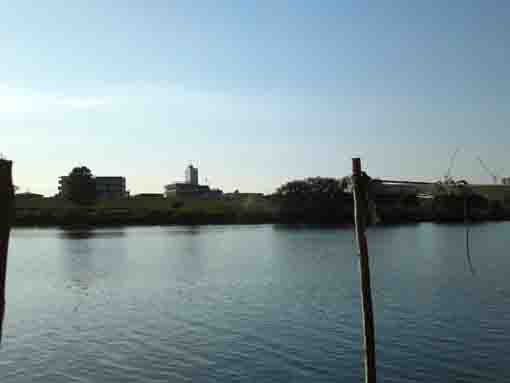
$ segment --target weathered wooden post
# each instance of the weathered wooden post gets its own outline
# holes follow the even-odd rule
[[[362,304],[363,324],[365,371],[365,383],[376,383],[375,333],[370,282],[370,274],[367,241],[365,234],[365,229],[367,216],[368,198],[367,194],[369,185],[367,183],[368,177],[364,177],[361,168],[361,162],[359,158],[352,158],[353,178],[354,211],[355,223],[356,239],[359,251],[359,259],[361,279],[361,290]]]
[[[6,278],[7,260],[9,237],[13,212],[14,191],[12,181],[12,162],[4,159],[0,159],[0,342],[2,338],[3,321],[5,310],[5,290]]]

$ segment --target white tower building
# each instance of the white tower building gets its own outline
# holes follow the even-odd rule
[[[198,185],[198,169],[194,167],[190,164],[186,169],[185,174],[185,181],[187,184]]]

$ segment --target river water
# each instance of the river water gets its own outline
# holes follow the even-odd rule
[[[364,370],[361,349],[359,274],[352,229],[262,226],[141,227],[75,231],[52,229],[15,229],[12,234],[8,272],[7,314],[0,357],[0,382],[360,382]],[[426,224],[373,228],[368,233],[375,310],[378,376],[385,382],[510,382],[510,223],[494,223],[471,226],[471,252],[474,274],[466,258],[463,226]]]

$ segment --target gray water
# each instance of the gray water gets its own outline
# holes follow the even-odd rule
[[[361,351],[359,277],[352,230],[263,226],[208,226],[184,227],[102,229],[86,232],[51,229],[16,229],[12,234],[8,272],[8,301],[5,334],[0,355],[0,382],[359,382],[363,374]],[[466,259],[463,227],[427,224],[372,229],[368,234],[375,308],[378,374],[381,382],[510,382],[510,223],[476,225],[471,228],[471,251],[475,276],[471,272]]]

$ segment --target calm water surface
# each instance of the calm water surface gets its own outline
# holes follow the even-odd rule
[[[12,236],[8,274],[8,302],[4,341],[0,353],[0,381],[10,382],[359,382],[362,375],[360,320],[359,273],[351,229],[294,228],[273,226],[207,226],[189,227],[104,229],[86,232],[51,229],[16,229]],[[375,307],[378,369],[381,382],[510,382],[510,223],[475,225],[471,231],[471,251],[475,275],[471,274],[464,252],[464,227],[428,224],[372,229],[369,238]]]

